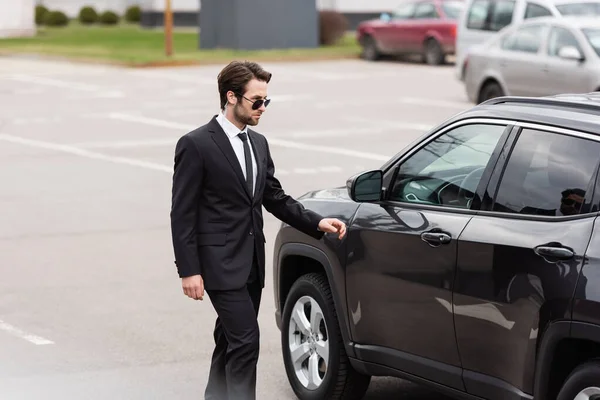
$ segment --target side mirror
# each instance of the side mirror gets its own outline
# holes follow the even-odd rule
[[[374,170],[372,171],[364,172],[354,176],[347,181],[347,187],[350,198],[354,201],[359,202],[372,202],[381,200],[383,180],[383,172],[380,170]]]
[[[380,16],[380,20],[387,22],[391,21],[391,17],[389,13],[382,13]]]
[[[580,52],[576,47],[572,46],[566,46],[559,49],[558,55],[559,57],[564,59],[571,60],[583,61],[584,58]]]

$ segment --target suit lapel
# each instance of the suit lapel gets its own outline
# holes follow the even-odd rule
[[[251,198],[252,198],[247,186],[242,169],[229,140],[229,139],[215,118],[210,121],[209,130],[212,134],[213,139],[223,153],[236,174],[238,178],[239,182],[242,186],[246,194]]]

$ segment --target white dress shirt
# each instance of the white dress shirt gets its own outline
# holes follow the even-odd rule
[[[245,179],[246,177],[246,169],[243,140],[237,135],[244,131],[247,135],[247,126],[244,126],[244,130],[239,130],[236,126],[227,119],[221,111],[216,119],[227,135],[239,162]],[[252,144],[248,135],[248,143],[250,147],[250,152],[252,160],[253,178],[253,189],[255,190],[256,186],[257,166],[253,150]]]

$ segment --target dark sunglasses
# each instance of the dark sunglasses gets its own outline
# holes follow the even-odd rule
[[[271,101],[271,99],[260,99],[255,101],[251,100],[240,94],[239,95],[248,101],[252,103],[252,109],[255,110],[259,109],[264,103],[265,108],[266,107],[267,107]]]

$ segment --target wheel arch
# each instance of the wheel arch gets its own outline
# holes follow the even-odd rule
[[[483,79],[477,90],[477,103],[481,103],[481,93],[485,86],[491,83],[495,83],[499,85],[505,95],[507,95],[508,94],[505,86],[499,78],[493,75],[489,75],[484,79]]]
[[[555,399],[563,383],[572,370],[582,363],[592,359],[600,357],[600,325],[576,321],[558,321],[549,324],[543,336],[539,347],[535,373],[534,394],[534,399]]]
[[[285,243],[279,251],[278,262],[279,268],[278,283],[279,291],[278,296],[279,302],[278,309],[283,310],[285,301],[294,282],[300,277],[308,273],[315,272],[324,273],[330,286],[345,349],[349,357],[355,357],[354,348],[350,333],[350,328],[348,324],[345,289],[345,275],[340,265],[332,260],[324,251],[318,248],[307,244],[299,243]]]

